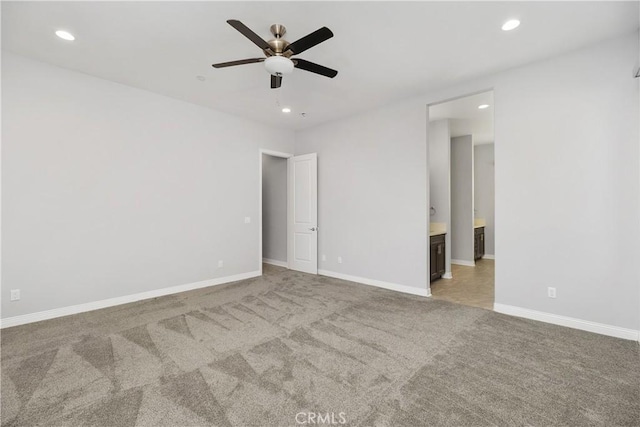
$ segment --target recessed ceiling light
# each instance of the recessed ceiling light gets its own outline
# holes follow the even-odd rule
[[[516,28],[520,25],[520,21],[516,19],[512,19],[507,21],[501,27],[503,31],[510,31]]]
[[[75,37],[70,33],[66,31],[60,30],[59,30],[54,33],[60,38],[68,41],[72,41],[75,40]]]
[[[282,107],[282,112],[285,113],[290,113],[291,111],[291,109],[287,107],[283,108]]]
[[[485,109],[489,107],[489,105],[487,104],[481,104],[483,105],[479,105],[478,108],[479,109]]]

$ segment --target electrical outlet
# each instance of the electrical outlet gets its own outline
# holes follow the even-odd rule
[[[554,287],[548,287],[548,297],[551,298],[556,298],[556,288]]]
[[[327,259],[325,254],[322,254],[321,259],[323,262],[327,260],[325,259]]]
[[[10,291],[10,300],[12,301],[16,301],[20,300],[20,289],[14,289]]]
[[[218,268],[220,268],[224,267],[224,263],[223,260],[219,260],[218,263]]]
[[[340,264],[342,264],[342,257],[338,256],[340,257],[337,257],[337,262]]]
[[[244,220],[245,223],[248,224],[251,222],[251,218],[249,217],[245,217]]]

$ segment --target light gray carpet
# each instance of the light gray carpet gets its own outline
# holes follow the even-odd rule
[[[640,357],[637,343],[506,316],[484,310],[402,294],[348,282],[268,267],[263,277],[4,330],[2,334],[2,426],[63,425],[104,426],[295,426],[300,413],[333,414],[337,424],[341,412],[349,425],[368,426],[562,425],[581,426],[640,425]]]

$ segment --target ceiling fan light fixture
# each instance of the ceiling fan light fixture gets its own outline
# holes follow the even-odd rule
[[[294,65],[293,61],[283,56],[271,56],[264,60],[265,67],[270,74],[274,75],[278,75],[289,74],[293,71]]]

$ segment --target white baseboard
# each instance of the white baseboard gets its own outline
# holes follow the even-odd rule
[[[445,272],[442,276],[443,279],[453,279],[453,277],[452,272]]]
[[[431,296],[430,288],[423,289],[387,282],[371,279],[348,275],[326,270],[318,270],[318,274],[321,275],[340,279],[359,283],[405,293],[427,297]]]
[[[640,331],[584,320],[543,312],[527,309],[515,306],[494,303],[494,311],[500,313],[539,321],[567,327],[596,333],[609,336],[636,341],[640,341]]]
[[[246,273],[212,279],[181,285],[113,298],[70,306],[49,310],[6,318],[0,320],[0,328],[6,328],[80,313],[143,300],[208,287],[246,279],[261,276],[260,270]]]
[[[475,262],[473,261],[459,260],[455,259],[451,259],[451,263],[453,264],[467,266],[471,267],[475,267]]]
[[[263,263],[269,264],[282,267],[288,268],[288,264],[286,261],[282,261],[265,258],[262,259]]]
[[[482,256],[484,257],[483,258],[494,260],[495,260],[495,255],[493,254],[486,254]]]

